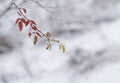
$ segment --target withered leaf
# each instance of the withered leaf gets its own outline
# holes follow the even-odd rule
[[[43,37],[39,34],[41,33],[36,32],[36,33],[39,37]]]
[[[44,35],[47,37],[51,37],[51,33],[49,32],[48,32]]]
[[[31,31],[30,33],[29,31],[28,36],[31,37],[32,35]]]
[[[65,46],[62,44],[61,45],[60,43],[59,48],[64,54],[65,50]]]
[[[35,34],[34,38],[34,42],[33,40],[34,45],[37,43],[38,39],[38,38]]]

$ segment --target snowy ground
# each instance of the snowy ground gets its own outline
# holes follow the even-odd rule
[[[4,1],[0,0],[0,83],[120,83],[120,78],[119,80],[120,74],[120,35],[120,0],[43,0],[36,0],[39,2],[51,11],[53,11],[55,16],[51,16],[48,12],[31,2],[27,2],[21,5],[27,8],[30,13],[27,16],[36,20],[40,28],[44,31],[51,31],[54,37],[59,39],[63,42],[66,47],[66,51],[64,54],[60,51],[56,45],[54,47],[52,51],[47,51],[44,46],[43,41],[39,44],[35,46],[32,43],[32,39],[28,38],[25,32],[27,31],[19,32],[17,28],[14,24],[15,20],[18,16],[15,14],[17,10],[10,6],[10,0],[6,0]]]

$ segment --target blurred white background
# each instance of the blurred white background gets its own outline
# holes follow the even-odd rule
[[[11,4],[11,0],[0,0],[0,83],[120,83],[120,78],[119,80],[120,74],[120,0],[16,0],[16,3],[22,7],[26,8],[28,10],[27,17],[36,21],[38,28],[44,32],[48,31],[52,33],[53,37],[59,39],[63,42],[66,47],[66,51],[63,55],[56,44],[51,51],[46,50],[46,45],[44,44],[44,40],[40,40],[38,44],[34,46],[31,39],[27,36],[27,31],[26,27],[21,33],[15,23],[16,19],[20,16],[16,15],[17,9]],[[44,8],[39,7],[40,3]],[[45,9],[49,10],[50,12],[46,11]]]

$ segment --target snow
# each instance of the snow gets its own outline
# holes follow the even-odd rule
[[[92,74],[82,79],[82,82],[81,80],[75,83],[97,83],[95,82],[100,83],[119,83],[120,81],[119,77],[120,75],[120,64],[119,66],[120,63],[116,63],[118,64],[107,64],[109,65],[105,67],[104,65],[104,67],[93,72],[92,73]]]
[[[104,24],[100,27],[104,28],[103,31],[107,38],[113,42],[117,43],[118,45],[120,42],[119,43],[120,37],[120,35],[119,37],[120,31],[119,32],[120,28],[119,30],[120,22],[119,24],[120,20],[118,20],[112,23],[106,24]],[[108,28],[105,28],[106,27]]]
[[[54,34],[53,37],[61,40],[63,44],[64,44],[66,48],[66,52],[63,54],[59,49],[58,45],[54,45],[52,51],[45,50],[46,47],[42,39],[35,47],[32,43],[32,39],[28,38],[26,33],[27,29],[25,28],[23,32],[19,32],[16,25],[14,25],[14,21],[19,16],[15,15],[16,10],[12,9],[0,17],[0,83],[120,83],[120,53],[119,48],[120,50],[120,27],[119,29],[120,23],[120,0],[83,0],[57,0],[59,1],[54,0],[50,1],[51,0],[36,0],[47,7],[49,9],[55,13],[55,17],[51,16],[49,13],[31,2],[28,2],[22,5],[28,8],[28,12],[31,13],[26,16],[36,20],[41,30],[45,32],[50,30]],[[7,8],[10,3],[10,0],[0,1],[0,14]],[[60,20],[54,18],[59,18],[63,20]]]

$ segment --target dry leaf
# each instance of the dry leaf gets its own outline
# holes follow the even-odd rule
[[[52,45],[51,44],[47,44],[49,45],[45,48],[48,50],[48,49],[51,50],[52,49]]]
[[[62,44],[60,44],[59,47],[64,54],[65,51],[65,46]]]
[[[37,44],[38,38],[35,34],[34,38],[34,42],[33,42],[35,46],[36,42]]]
[[[49,32],[48,32],[44,35],[47,37],[51,37],[51,33]]]
[[[32,35],[31,31],[30,33],[29,31],[28,36],[31,37]]]

